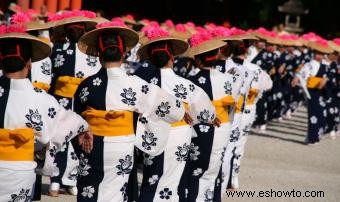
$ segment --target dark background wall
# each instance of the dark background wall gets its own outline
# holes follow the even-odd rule
[[[139,19],[144,17],[159,20],[172,19],[176,22],[192,21],[196,23],[202,24],[209,21],[220,23],[226,20],[230,21],[231,25],[239,26],[243,28],[254,28],[259,26],[263,26],[269,28],[273,26],[284,22],[284,14],[278,12],[277,7],[287,0],[83,0],[83,8],[95,10],[101,9],[110,17],[130,13]],[[324,36],[333,35],[340,31],[340,0],[302,0],[305,7],[309,9],[309,14],[302,17],[302,25],[306,31],[314,31]]]

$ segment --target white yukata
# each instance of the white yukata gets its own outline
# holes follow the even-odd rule
[[[88,124],[78,115],[61,107],[53,97],[41,91],[36,92],[29,79],[10,79],[2,75],[0,78],[0,170],[0,178],[2,181],[0,185],[0,201],[31,201],[32,190],[35,180],[35,169],[37,164],[34,160],[34,150],[43,147],[47,144],[51,145],[53,153],[63,150],[65,144],[78,134],[78,133],[88,129]]]
[[[210,201],[214,199],[215,185],[215,181],[216,181],[220,171],[225,150],[228,142],[231,125],[229,117],[229,111],[234,107],[237,102],[242,83],[241,75],[235,72],[230,74],[224,74],[216,69],[203,70],[196,72],[198,73],[189,79],[201,87],[208,95],[216,109],[216,113],[221,122],[221,127],[215,127],[212,125],[205,125],[207,126],[200,125],[199,130],[196,130],[198,136],[197,146],[201,156],[195,157],[191,159],[192,165],[192,173],[190,173],[193,179],[188,188],[189,190],[189,201]],[[210,136],[210,138],[206,140],[206,136]],[[198,181],[194,181],[196,177]]]
[[[78,85],[79,85],[82,80],[98,72],[100,68],[99,57],[90,56],[85,54],[80,51],[76,43],[68,42],[63,44],[54,44],[50,58],[52,63],[52,78],[51,87],[49,91],[59,102],[64,108],[73,110],[73,97]],[[77,174],[76,168],[79,163],[78,158],[75,154],[72,144],[67,144],[67,147],[64,151],[60,152],[56,155],[52,156],[46,153],[46,162],[55,165],[54,171],[51,175],[51,188],[54,190],[59,190],[59,185],[76,186]]]
[[[176,99],[155,85],[146,82],[136,76],[128,76],[122,66],[109,69],[103,68],[96,74],[84,80],[80,85],[75,95],[75,111],[83,116],[89,123],[94,134],[94,149],[91,154],[77,153],[80,157],[80,163],[78,171],[80,177],[77,184],[78,190],[77,201],[103,201],[107,202],[128,201],[130,196],[127,192],[128,180],[133,167],[134,159],[134,145],[147,154],[155,156],[161,154],[166,146],[170,130],[170,124],[182,120],[185,111],[183,105],[180,100]],[[137,130],[134,127],[133,112],[139,113],[138,124]],[[75,148],[76,152],[80,150]]]
[[[52,71],[51,67],[52,67],[51,59],[48,57],[44,59],[36,62],[34,62],[32,63],[32,67],[30,71],[29,77],[32,83],[35,88],[43,90],[47,92],[49,90],[51,83],[52,75]]]
[[[231,128],[230,136],[226,151],[224,156],[222,168],[222,183],[221,190],[223,196],[225,190],[230,184],[230,175],[233,168],[233,163],[235,158],[235,154],[236,146],[240,140],[241,136],[242,128],[242,121],[243,113],[245,102],[245,98],[247,98],[251,83],[254,77],[253,72],[246,68],[243,64],[243,60],[236,58],[228,58],[225,62],[225,71],[228,75],[229,72],[238,72],[241,76],[240,80],[242,80],[242,87],[240,91],[240,97],[237,104],[236,108],[233,114],[233,120]]]
[[[240,170],[240,162],[244,154],[246,142],[253,123],[255,119],[256,113],[256,101],[260,98],[262,93],[267,90],[271,89],[272,85],[272,81],[269,75],[264,71],[257,65],[249,62],[244,62],[242,66],[246,67],[248,72],[250,72],[253,76],[247,79],[251,81],[249,90],[246,96],[243,112],[242,110],[241,115],[241,121],[239,127],[240,135],[239,140],[235,142],[235,147],[233,163],[232,168],[228,174],[231,175],[230,182],[232,188],[239,188],[238,182],[238,178]]]
[[[191,138],[196,135],[192,127],[183,121],[172,124],[168,141],[163,154],[156,156],[144,155],[144,165],[143,182],[141,188],[139,200],[147,202],[150,201],[171,201],[175,202],[179,200],[178,188],[186,163],[189,159],[190,155],[190,151],[194,146],[191,142]],[[157,85],[174,97],[175,97],[185,103],[188,112],[193,119],[193,125],[196,125],[200,123],[211,123],[215,118],[215,109],[206,93],[199,87],[190,81],[175,74],[174,70],[171,68],[142,67],[135,73],[145,80]]]

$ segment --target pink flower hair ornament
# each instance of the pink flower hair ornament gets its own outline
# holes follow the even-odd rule
[[[32,17],[29,13],[25,12],[19,12],[17,13],[12,16],[11,23],[14,24],[27,23],[31,21],[32,21]]]
[[[26,27],[20,24],[14,24],[7,26],[5,25],[1,25],[0,28],[0,34],[13,33],[25,33],[26,31]]]
[[[124,22],[123,22],[119,20],[115,20],[108,22],[104,22],[96,25],[96,28],[100,28],[111,27],[127,27]]]
[[[96,17],[96,14],[94,12],[85,10],[75,10],[73,11],[64,11],[63,13],[54,15],[50,15],[48,19],[49,22],[53,22],[62,20],[73,17],[82,17],[91,18],[91,19]]]
[[[191,47],[195,47],[203,43],[212,39],[213,38],[210,33],[209,33],[205,31],[206,32],[199,32],[195,34],[193,34],[189,40],[189,43]]]
[[[144,35],[150,40],[152,40],[163,37],[169,37],[170,35],[170,33],[164,29],[163,29],[159,27],[151,27],[148,29],[144,30]]]

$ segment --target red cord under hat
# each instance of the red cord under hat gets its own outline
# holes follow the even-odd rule
[[[152,49],[151,54],[152,55],[156,52],[160,52],[164,51],[170,58],[172,61],[173,59],[173,55],[169,52],[168,45],[167,43],[166,43],[164,48],[158,48]]]
[[[21,49],[19,44],[16,44],[16,53],[14,54],[0,55],[0,59],[2,60],[6,58],[15,57],[20,58],[18,59],[22,60],[25,64],[26,62],[22,57],[20,53],[20,51]]]
[[[123,43],[122,39],[120,35],[117,35],[118,43],[118,45],[111,45],[105,46],[103,45],[102,34],[100,34],[99,37],[99,47],[101,51],[102,52],[103,52],[108,48],[113,47],[117,47],[120,51],[123,56],[124,54],[123,47]]]

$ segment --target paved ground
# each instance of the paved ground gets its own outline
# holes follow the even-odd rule
[[[268,131],[264,134],[259,134],[253,133],[249,138],[247,145],[245,158],[242,160],[240,179],[240,191],[256,191],[254,198],[243,196],[237,197],[235,192],[233,197],[225,195],[222,201],[308,201],[329,201],[340,202],[340,137],[336,140],[332,140],[325,138],[320,144],[312,146],[307,146],[303,144],[306,131],[306,112],[304,108],[296,112],[291,120],[284,120],[280,123],[275,121],[269,124]],[[288,191],[297,194],[301,193],[301,197],[290,198],[280,197],[262,198],[256,197],[260,191],[268,191],[269,195],[271,190],[276,191],[278,195],[284,194],[277,191]],[[58,198],[51,198],[43,195],[43,201],[75,201],[74,197],[62,195]],[[304,197],[305,191],[323,191],[324,197],[320,198]],[[315,192],[309,192],[306,194],[318,194]],[[45,193],[47,186],[45,185]]]

